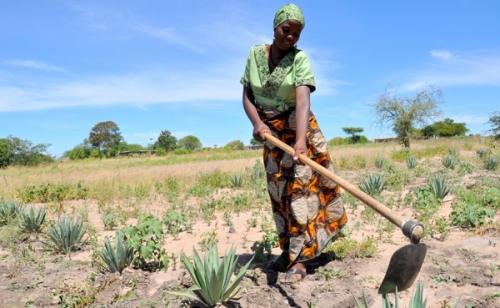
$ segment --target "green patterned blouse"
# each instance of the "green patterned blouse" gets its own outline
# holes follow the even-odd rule
[[[285,111],[295,107],[296,101],[295,88],[302,85],[309,86],[312,93],[315,89],[315,84],[314,77],[308,57],[303,51],[297,49],[288,53],[280,62],[271,75],[269,69],[265,44],[253,46],[249,53],[245,70],[240,82],[244,86],[252,89],[257,104],[263,109],[270,110]]]

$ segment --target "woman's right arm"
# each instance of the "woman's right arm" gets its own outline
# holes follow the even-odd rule
[[[265,140],[264,133],[265,132],[271,133],[269,127],[263,123],[258,114],[256,107],[253,102],[255,101],[254,97],[253,92],[250,88],[243,86],[243,93],[242,97],[243,105],[245,112],[250,120],[254,128],[253,131],[253,136],[257,141],[262,142]]]

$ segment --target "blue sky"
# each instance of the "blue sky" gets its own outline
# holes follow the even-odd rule
[[[39,0],[0,1],[0,138],[11,135],[37,143],[50,143],[49,153],[58,156],[82,142],[96,123],[111,120],[119,126],[126,142],[146,145],[157,138],[161,130],[170,130],[178,139],[188,135],[196,135],[205,147],[222,146],[237,138],[248,145],[253,129],[242,108],[240,79],[249,48],[253,45],[273,41],[272,21],[276,10],[288,1],[251,0],[177,0],[171,1]],[[363,127],[368,138],[387,137],[394,133],[375,126],[371,106],[390,84],[399,95],[411,96],[430,83],[442,88],[445,102],[441,106],[445,117],[465,123],[472,133],[481,134],[491,127],[486,123],[492,113],[500,110],[500,1],[421,0],[411,1],[296,1],[305,14],[306,26],[298,44],[310,57],[316,77],[317,91],[311,95],[311,106],[327,139],[344,135],[342,127]]]

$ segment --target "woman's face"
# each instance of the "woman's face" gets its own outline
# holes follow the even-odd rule
[[[293,20],[288,20],[277,26],[274,32],[274,36],[275,42],[277,46],[280,50],[286,51],[295,45],[299,40],[302,29],[302,25],[299,21]]]

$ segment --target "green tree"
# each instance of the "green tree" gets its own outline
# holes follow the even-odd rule
[[[171,134],[171,132],[167,130],[162,130],[158,138],[153,147],[155,149],[162,148],[167,151],[175,150],[177,147],[177,138]]]
[[[356,144],[360,139],[359,133],[363,132],[364,130],[363,128],[359,127],[342,127],[342,129],[346,134],[350,135],[350,137],[351,143]]]
[[[387,88],[385,93],[380,96],[375,104],[373,104],[375,118],[376,116],[375,124],[381,127],[391,127],[396,134],[399,140],[406,148],[410,148],[410,140],[416,133],[417,124],[424,125],[430,119],[440,116],[443,112],[437,107],[442,101],[442,92],[438,87],[432,86],[428,88],[420,91],[413,97],[399,96],[390,92]]]
[[[90,132],[88,140],[93,147],[99,150],[106,152],[107,156],[110,156],[112,152],[116,152],[122,139],[123,139],[119,128],[115,122],[111,121],[106,121],[104,122],[100,122],[95,125]]]
[[[230,142],[224,147],[231,149],[229,150],[244,150],[245,148],[245,147],[242,141],[238,140],[235,140]]]
[[[30,140],[22,140],[19,138],[13,136],[9,136],[4,139],[0,139],[0,167],[5,167],[12,164],[16,165],[31,166],[35,166],[44,163],[53,161],[53,158],[47,153],[47,149],[51,144],[38,144],[34,145]]]
[[[179,140],[178,143],[179,148],[184,149],[190,150],[194,150],[201,149],[202,145],[201,141],[196,137],[191,135],[184,137]]]
[[[469,131],[466,127],[466,123],[455,123],[453,119],[447,118],[442,121],[435,122],[433,125],[435,128],[435,135],[441,137],[464,136]]]
[[[63,156],[69,157],[70,160],[75,160],[89,158],[91,155],[92,151],[92,147],[87,138],[85,138],[82,143],[76,146],[71,150],[66,152]]]
[[[500,140],[500,112],[494,112],[490,117],[488,123],[490,124],[491,128],[488,132],[492,133],[493,137],[494,135],[495,140]]]
[[[253,137],[250,141],[250,144],[255,146],[256,145],[262,145],[263,143],[258,141],[254,138]]]

